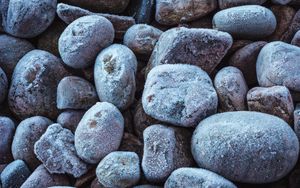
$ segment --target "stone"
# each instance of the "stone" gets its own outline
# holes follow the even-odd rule
[[[119,151],[127,151],[136,153],[139,157],[141,159],[142,159],[143,153],[143,142],[138,139],[135,135],[128,133],[124,133],[122,140],[122,141],[118,150]]]
[[[295,134],[296,134],[299,140],[300,140],[300,104],[298,103],[295,107],[294,113],[293,114],[294,126],[293,126]]]
[[[273,115],[283,119],[284,120],[288,123],[291,124],[293,121],[294,104],[293,103],[292,97],[288,89],[284,86],[275,86],[271,87],[266,87],[268,88],[260,87],[255,87],[250,90],[249,91],[247,95],[247,102],[249,110],[250,111],[256,111],[265,113]]]
[[[4,71],[0,68],[0,104],[3,103],[6,98],[7,98],[8,88],[9,85],[7,77]]]
[[[123,110],[127,109],[134,101],[134,99],[136,88],[136,82],[135,77],[137,69],[137,61],[136,57],[132,51],[127,47],[123,45],[117,44],[113,44],[107,48],[102,51],[97,57],[94,69],[94,76],[95,84],[99,99],[104,102],[108,102],[113,104],[120,109]]]
[[[137,154],[133,152],[122,152],[118,151],[116,152],[112,152],[103,158],[97,167],[96,172],[97,177],[99,182],[106,187],[130,187],[138,183],[139,180],[141,175],[139,163],[139,158]]]
[[[69,110],[62,112],[57,118],[57,123],[59,123],[64,128],[66,128],[72,131],[72,133],[75,133],[75,131],[79,123],[85,112],[86,111],[76,110]]]
[[[143,108],[147,114],[156,119],[173,125],[185,127],[195,127],[202,119],[217,112],[218,99],[217,94],[213,86],[213,84],[210,78],[206,72],[194,65],[178,64],[164,64],[166,65],[155,66],[150,72],[147,77],[143,94],[142,99]]]
[[[85,113],[83,117],[79,123],[77,128],[75,132],[75,145],[76,151],[79,157],[85,161],[92,164],[96,164],[97,163],[108,154],[118,149],[120,145],[122,138],[124,130],[124,120],[120,111],[112,104],[105,102],[98,102]]]
[[[97,93],[95,88],[91,83],[80,77],[74,76],[67,76],[69,77],[64,77],[59,83],[57,89],[57,108],[60,109],[86,110],[88,109],[95,104],[98,100],[98,98]]]
[[[272,3],[283,5],[286,5],[292,1],[293,0],[272,0]]]
[[[173,171],[165,183],[164,187],[167,188],[189,187],[198,187],[203,188],[207,187],[212,187],[233,188],[237,188],[233,183],[219,175],[211,171],[199,168],[180,168],[174,171]]]
[[[225,9],[238,6],[247,5],[260,5],[266,2],[268,0],[218,0],[219,5],[220,9]]]
[[[79,18],[74,21],[64,30],[59,39],[58,48],[59,46],[59,52],[64,63],[69,66],[76,69],[86,68],[93,65],[97,55],[100,51],[111,44],[112,44],[114,37],[114,29],[112,23],[104,17],[96,15],[91,15]]]
[[[213,27],[218,30],[230,33],[234,38],[245,39],[260,39],[266,37],[270,35],[275,31],[277,22],[276,23],[276,18],[274,14],[268,9],[264,7],[257,5],[243,5],[245,6],[240,6],[222,10],[216,13],[213,18]]]
[[[293,168],[298,160],[299,150],[299,143],[296,135],[287,123],[283,120],[275,116],[258,112],[238,111],[240,112],[227,112],[218,114],[211,116],[200,123],[194,132],[192,139],[192,153],[199,167],[212,171],[232,181],[247,183],[267,183],[276,181],[287,175]]]
[[[17,65],[14,72],[11,83],[8,96],[8,101],[10,110],[20,119],[25,119],[29,117],[36,116],[42,116],[50,118],[55,119],[58,114],[58,110],[56,107],[56,92],[58,83],[61,79],[69,74],[62,64],[61,60],[48,52],[40,50],[32,50],[22,57],[22,58]]]
[[[64,174],[66,173],[72,175],[76,178],[80,177],[87,172],[88,168],[86,164],[77,156],[76,151],[74,145],[74,136],[70,130],[64,129],[61,125],[57,124],[53,124],[48,127],[46,131],[41,137],[34,145],[34,151],[37,157],[43,164],[48,171],[52,174],[54,173],[59,174]]]
[[[181,27],[171,29],[163,33],[157,42],[148,64],[148,70],[145,72],[148,72],[154,67],[158,65],[165,64],[188,64],[197,65],[209,74],[213,71],[220,62],[227,52],[232,45],[233,41],[231,36],[227,33],[214,30],[210,29],[190,29]]]
[[[133,15],[135,19],[138,24],[150,24],[154,16],[155,10],[155,6],[156,4],[154,0],[131,0],[129,4],[128,9],[129,15]]]
[[[299,80],[300,72],[300,64],[297,62],[300,57],[300,48],[280,41],[279,41],[269,43],[263,47],[259,54],[256,65],[256,69],[259,86],[264,87],[268,87],[278,85],[286,86],[289,89],[295,91],[300,91],[300,78]]]
[[[0,164],[5,164],[10,163],[13,159],[11,151],[11,147],[15,131],[15,124],[10,118],[2,116],[0,116],[0,136],[1,134],[0,141]]]
[[[289,25],[288,29],[286,30],[280,39],[280,40],[285,42],[290,43],[293,38],[293,36],[294,36],[296,32],[300,30],[300,10],[298,10],[295,14],[292,20]]]
[[[291,42],[291,44],[296,46],[300,47],[300,29],[294,36]]]

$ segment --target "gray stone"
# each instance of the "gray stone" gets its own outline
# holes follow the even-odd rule
[[[275,31],[276,27],[276,18],[274,14],[268,9],[264,7],[257,5],[247,5],[243,6],[235,7],[220,11],[214,15],[213,22],[213,28],[230,33],[233,37],[247,39],[258,39],[266,37],[270,35]]]
[[[7,96],[8,90],[8,85],[9,85],[7,77],[5,73],[1,68],[0,66],[0,104],[3,103]]]
[[[283,120],[275,116],[257,112],[250,112],[240,111],[238,112],[227,112],[211,116],[200,123],[194,132],[192,139],[192,153],[199,167],[207,169],[216,173],[232,181],[247,183],[266,183],[276,181],[287,175],[295,165],[298,159],[299,149],[299,142],[296,135],[287,123]]]
[[[180,168],[174,171],[173,171],[165,183],[164,188],[182,188],[187,187],[208,188],[212,188],[216,187],[225,188],[237,188],[234,184],[221,176],[215,173],[208,170],[197,168]]]
[[[60,174],[64,174],[66,173],[72,175],[76,178],[80,177],[87,172],[87,165],[77,156],[76,151],[74,145],[74,136],[70,130],[64,128],[58,124],[54,124],[49,126],[47,130],[35,144],[34,147],[34,151],[37,157],[43,164],[51,174],[55,173]]]
[[[119,147],[122,139],[124,128],[124,120],[120,111],[113,105],[109,103],[105,102],[98,102],[92,107],[87,111],[79,123],[77,128],[75,132],[75,145],[76,151],[80,158],[89,163],[94,164],[98,163],[101,159],[111,152],[116,151]]]
[[[136,85],[135,76],[137,69],[137,60],[133,52],[127,47],[123,45],[118,44],[114,44],[100,52],[96,60],[94,71],[94,77],[96,88],[100,101],[112,103],[113,104],[120,109],[123,110],[129,107],[133,103],[136,89]]]
[[[300,29],[294,36],[291,42],[291,44],[296,46],[300,47]]]
[[[5,164],[10,163],[13,159],[11,151],[11,146],[13,139],[15,131],[15,125],[13,121],[9,118],[8,117],[0,116],[0,157],[0,164]]]
[[[85,112],[85,111],[72,110],[68,110],[63,112],[58,116],[57,120],[57,124],[58,123],[63,126],[62,127],[66,128],[70,130],[71,130],[74,134],[77,127]]]
[[[283,5],[286,5],[292,1],[293,0],[272,0],[272,3]]]
[[[260,5],[267,1],[268,0],[218,0],[219,5],[220,9],[226,9],[232,7],[244,5]]]
[[[297,62],[300,57],[300,48],[283,42],[278,41],[276,42],[272,42],[264,46],[259,54],[256,65],[257,75],[258,81],[260,86],[264,87],[268,87],[278,85],[282,85],[287,87],[288,89],[300,92],[300,63]]]
[[[300,104],[298,103],[295,108],[295,110],[293,114],[294,120],[293,118],[294,122],[294,130],[298,138],[299,141],[300,139]]]
[[[116,152],[112,152],[103,158],[97,167],[96,172],[97,177],[99,182],[106,187],[130,187],[134,185],[139,181],[141,174],[140,169],[139,158],[137,154],[133,152],[122,152],[118,151]]]
[[[104,17],[96,15],[92,15],[90,16],[86,16],[79,18],[73,22],[69,25],[67,27],[62,34],[59,39],[59,52],[64,63],[69,66],[76,69],[82,68],[86,68],[94,64],[97,54],[103,49],[113,43],[114,35],[114,29],[112,23]]]
[[[188,127],[195,127],[202,119],[217,112],[218,99],[217,94],[209,77],[206,72],[196,66],[183,64],[165,64],[153,68],[148,75],[147,78],[142,98],[143,107],[146,113],[154,118],[177,126]]]

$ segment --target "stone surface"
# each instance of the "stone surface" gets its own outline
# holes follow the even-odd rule
[[[293,0],[272,0],[272,3],[278,4],[285,5],[291,2]]]
[[[277,181],[285,176],[290,172],[297,162],[299,151],[299,143],[296,135],[287,123],[283,120],[275,116],[257,112],[249,112],[241,111],[239,112],[227,112],[211,116],[200,123],[194,132],[192,139],[192,153],[197,163],[201,168],[205,168],[233,181],[248,183],[265,183]]]
[[[114,37],[114,29],[112,23],[104,17],[96,15],[91,15],[82,17],[69,24],[62,34],[59,39],[58,48],[59,46],[59,52],[64,63],[69,66],[76,69],[83,68],[93,65],[97,55],[100,51],[111,44],[112,44]]]
[[[237,188],[234,184],[221,176],[213,172],[204,169],[198,168],[180,168],[174,171],[173,171],[165,183],[164,187],[167,188],[189,187],[194,187],[205,188],[207,187]]]
[[[300,64],[297,62],[300,57],[300,48],[283,42],[278,41],[269,43],[263,47],[259,54],[256,65],[257,76],[258,80],[260,86],[264,87],[268,87],[278,85],[282,85],[287,87],[288,89],[296,91],[300,91]]]
[[[3,103],[7,96],[8,91],[8,87],[9,85],[7,77],[5,73],[1,68],[0,66],[0,104]]]
[[[78,124],[83,116],[85,112],[86,111],[72,110],[68,110],[63,112],[58,116],[57,120],[57,124],[58,123],[63,126],[62,127],[66,128],[70,130],[74,133],[78,125]]]
[[[276,27],[276,18],[274,14],[268,9],[264,7],[257,5],[247,5],[243,6],[235,7],[220,11],[214,15],[213,22],[213,27],[221,31],[227,32],[236,38],[249,39],[258,39],[266,37],[270,35],[275,31]]]
[[[112,152],[103,158],[97,167],[96,172],[97,177],[99,182],[106,187],[130,187],[134,185],[139,181],[141,174],[140,169],[139,158],[137,154],[133,152],[123,152],[117,151],[119,152]]]
[[[291,22],[290,23],[288,28],[284,33],[280,39],[281,40],[285,42],[290,43],[292,39],[296,32],[300,30],[300,10],[298,10],[294,16]]]
[[[95,84],[99,99],[104,102],[108,102],[113,104],[120,109],[123,110],[127,108],[134,102],[134,98],[136,89],[136,82],[135,77],[137,69],[137,61],[136,57],[132,51],[127,47],[123,45],[117,44],[113,44],[107,48],[102,51],[97,57],[94,69],[94,76]]]
[[[15,69],[12,79],[8,97],[9,106],[11,111],[20,119],[24,119],[33,116],[44,116],[50,118],[55,119],[58,114],[58,110],[56,107],[56,92],[58,83],[61,79],[69,74],[63,66],[61,60],[55,56],[45,51],[39,50],[33,50],[28,53],[20,60]]]
[[[124,128],[124,120],[119,110],[113,105],[109,103],[105,102],[100,102],[102,103],[97,103],[87,111],[79,123],[77,128],[75,132],[75,145],[76,151],[80,158],[89,163],[94,164],[98,163],[101,159],[111,152],[116,150],[119,148],[123,134]]]
[[[178,28],[174,28],[167,31],[162,34],[155,47],[148,64],[148,72],[154,67],[158,65],[165,64],[188,64],[197,65],[205,71],[211,73],[220,62],[227,52],[231,46],[233,42],[232,37],[227,33],[214,30],[210,29],[191,29],[180,27]]]
[[[268,0],[218,0],[219,5],[220,9],[227,9],[227,8],[239,6],[244,5],[260,5],[267,1]]]
[[[87,172],[87,165],[77,156],[76,151],[74,145],[74,136],[70,130],[64,129],[61,125],[57,124],[52,124],[35,144],[34,147],[34,151],[38,159],[40,160],[50,173],[62,174],[66,173],[72,175],[76,178],[80,177]]]
[[[0,116],[0,157],[0,164],[5,164],[10,163],[13,159],[11,151],[11,146],[13,139],[15,131],[15,124],[10,118],[2,116]]]
[[[128,133],[124,133],[122,140],[122,141],[118,150],[119,151],[128,151],[136,153],[139,157],[141,160],[143,156],[143,142],[138,139],[135,135]]]
[[[11,148],[13,156],[15,160],[19,159],[24,161],[28,166],[31,170],[34,170],[38,165],[39,167],[40,162],[36,157],[34,153],[34,145],[44,133],[47,129],[49,125],[53,123],[52,121],[45,117],[37,116],[33,116],[35,117],[28,118],[22,121],[17,127],[12,144]]]
[[[300,47],[300,29],[294,36],[291,42],[291,44],[296,46]]]
[[[143,107],[146,113],[147,114],[156,119],[162,121],[178,126],[187,127],[193,127],[206,117],[215,113],[216,113],[218,101],[217,94],[209,77],[206,72],[196,66],[191,65],[177,64],[174,65],[170,64],[165,64],[153,68],[148,75],[146,80],[145,87],[142,98]]]
[[[293,127],[296,134],[299,140],[300,140],[300,105],[299,103],[295,106],[295,110],[293,114],[294,126],[295,127]]]

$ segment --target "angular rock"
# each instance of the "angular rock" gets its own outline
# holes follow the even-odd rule
[[[98,102],[92,107],[87,111],[79,123],[77,128],[75,132],[75,145],[76,151],[80,158],[89,163],[94,164],[98,163],[103,157],[119,148],[123,134],[124,128],[124,120],[119,110],[113,105],[109,103],[105,102]]]
[[[7,77],[5,73],[1,68],[0,66],[0,104],[3,103],[7,96],[8,91],[8,87],[9,85]]]
[[[11,151],[11,146],[13,139],[15,131],[15,125],[13,121],[10,118],[6,117],[0,116],[0,156],[0,164],[5,164],[10,163],[13,159]]]
[[[245,5],[260,5],[267,1],[268,0],[218,0],[219,5],[220,9],[225,9],[238,6]]]
[[[244,6],[234,7],[220,11],[214,15],[213,20],[213,27],[218,30],[230,33],[233,37],[237,38],[248,39],[260,39],[266,37],[270,35],[275,31],[276,27],[276,18],[274,14],[268,9],[264,7],[257,5],[246,5]]]
[[[153,68],[148,75],[145,85],[142,100],[143,107],[146,113],[155,119],[178,126],[187,127],[195,127],[202,119],[217,112],[218,99],[217,94],[214,88],[211,80],[206,72],[196,66],[183,64],[165,64]]]
[[[34,145],[34,151],[37,157],[43,164],[52,175],[53,173],[60,174],[64,174],[66,173],[72,175],[76,178],[80,177],[87,172],[87,165],[77,156],[76,151],[74,145],[74,136],[70,130],[64,129],[61,125],[57,124],[52,124],[54,125],[49,126],[45,133],[41,137]]]
[[[77,19],[69,25],[67,27],[59,38],[59,42],[58,46],[61,57],[65,64],[75,69],[86,68],[94,64],[97,54],[103,49],[113,43],[114,35],[114,29],[112,23],[104,17],[96,15],[91,15],[89,16],[85,16]]]
[[[300,63],[297,62],[300,57],[300,48],[280,41],[279,41],[269,43],[263,47],[259,54],[256,65],[256,69],[258,81],[259,85],[263,87],[268,87],[278,85],[282,85],[287,87],[288,89],[296,91],[300,91]]]
[[[44,116],[53,119],[55,119],[58,114],[58,110],[56,107],[56,92],[58,83],[61,79],[69,74],[63,66],[61,60],[55,56],[45,51],[39,50],[34,50],[27,53],[19,62],[16,67],[13,75],[9,92],[8,99],[10,109],[18,118],[23,119],[33,116]]]
[[[232,181],[248,183],[266,183],[276,181],[287,175],[295,165],[298,159],[299,149],[299,143],[296,135],[287,123],[283,120],[275,116],[257,112],[248,112],[240,111],[238,112],[227,112],[211,116],[200,123],[194,132],[192,139],[192,153],[199,167],[207,169],[216,173]]]
[[[249,111],[256,111],[274,115],[281,118],[286,121],[286,122],[291,124],[293,121],[294,104],[293,103],[292,97],[288,89],[284,86],[274,86],[272,87],[265,88],[261,87],[257,87],[253,88],[248,92],[247,96],[247,100]]]
[[[231,46],[233,42],[232,37],[227,33],[214,30],[210,29],[189,29],[181,27],[179,28],[174,28],[167,31],[162,34],[155,47],[148,64],[148,72],[154,67],[158,65],[165,64],[190,64],[198,66],[210,74],[221,61]]]
[[[66,128],[70,130],[74,133],[78,125],[78,124],[82,118],[85,112],[86,111],[82,111],[68,110],[63,112],[58,116],[57,120],[57,124],[58,122],[64,128]]]

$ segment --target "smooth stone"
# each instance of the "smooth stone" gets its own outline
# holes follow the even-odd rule
[[[238,6],[247,5],[260,5],[266,2],[268,0],[218,0],[219,5],[220,9],[225,9]]]
[[[4,102],[4,101],[7,97],[8,89],[9,86],[8,79],[5,73],[1,68],[0,66],[0,104]]]
[[[68,110],[63,112],[57,117],[57,123],[58,123],[63,126],[62,127],[66,128],[70,130],[71,130],[74,134],[77,127],[85,112],[86,111],[72,110]]]
[[[0,164],[5,164],[10,163],[13,159],[11,151],[11,147],[13,139],[15,132],[16,127],[14,122],[9,118],[8,117],[0,116],[0,157]]]

